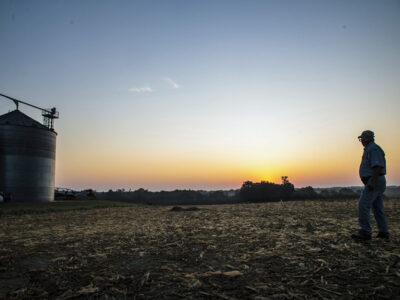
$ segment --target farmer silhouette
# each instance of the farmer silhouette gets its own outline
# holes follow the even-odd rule
[[[379,232],[376,238],[388,239],[390,238],[383,203],[383,196],[386,186],[386,181],[385,177],[386,171],[386,163],[384,151],[374,141],[374,133],[369,130],[365,130],[358,138],[364,147],[364,150],[359,170],[359,174],[364,186],[358,205],[358,214],[359,224],[361,228],[357,234],[353,234],[351,238],[358,240],[371,240],[370,214],[370,209],[372,208]]]

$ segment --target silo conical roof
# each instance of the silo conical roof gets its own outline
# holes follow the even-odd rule
[[[33,127],[37,128],[46,129],[48,130],[48,128],[35,120],[26,115],[20,111],[19,110],[15,110],[0,116],[0,125],[13,125],[18,126]]]

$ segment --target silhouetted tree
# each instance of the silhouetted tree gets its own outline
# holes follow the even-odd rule
[[[284,184],[277,184],[266,181],[262,181],[259,183],[254,183],[250,181],[244,182],[240,190],[240,198],[244,201],[258,202],[277,201],[281,199],[289,199],[294,190],[294,186],[288,180],[286,175],[285,177]]]
[[[294,191],[294,185],[288,181],[288,176],[282,176],[282,198],[285,199],[289,199],[292,195]]]

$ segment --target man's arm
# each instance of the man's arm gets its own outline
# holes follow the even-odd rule
[[[376,182],[378,178],[381,174],[382,168],[381,166],[377,166],[373,167],[373,174],[368,184],[368,189],[370,190],[374,190]]]

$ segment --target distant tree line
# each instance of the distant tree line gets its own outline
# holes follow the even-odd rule
[[[330,189],[321,189],[320,192],[316,192],[313,187],[309,186],[301,188],[295,189],[293,184],[290,183],[287,176],[282,176],[282,184],[277,184],[265,181],[261,181],[260,183],[254,183],[250,181],[244,182],[240,190],[240,197],[242,201],[249,202],[264,202],[286,200],[304,200],[327,199],[325,200],[334,199],[352,199],[360,197],[360,190],[356,191],[350,188]]]
[[[323,199],[346,199],[359,198],[361,193],[361,189],[356,191],[350,188],[330,189],[326,188],[328,189],[323,189],[317,194]]]
[[[152,192],[142,188],[134,191],[125,191],[123,188],[115,191],[109,190],[108,192],[96,193],[98,199],[136,203],[155,205],[189,205],[212,204],[231,204],[241,202],[236,191],[208,191],[180,190],[168,191]]]
[[[95,193],[97,199],[146,204],[163,205],[189,205],[212,204],[229,204],[243,202],[260,202],[285,201],[327,199],[350,199],[359,198],[360,194],[360,190],[354,190],[350,188],[330,189],[318,189],[318,192],[311,186],[300,188],[296,188],[289,181],[287,176],[282,176],[282,183],[278,184],[266,181],[257,182],[245,181],[239,190],[221,191],[207,191],[181,190],[152,192],[142,188],[134,191],[128,191],[121,189]]]
[[[319,192],[316,192],[313,187],[309,186],[301,188],[295,189],[293,184],[290,183],[287,176],[282,176],[282,184],[277,184],[266,181],[262,181],[259,183],[254,183],[250,181],[244,182],[240,190],[240,197],[241,201],[250,202],[264,202],[284,200],[295,200],[336,199],[352,199],[360,197],[360,190],[355,191],[355,190],[349,188],[331,189],[323,189]]]

